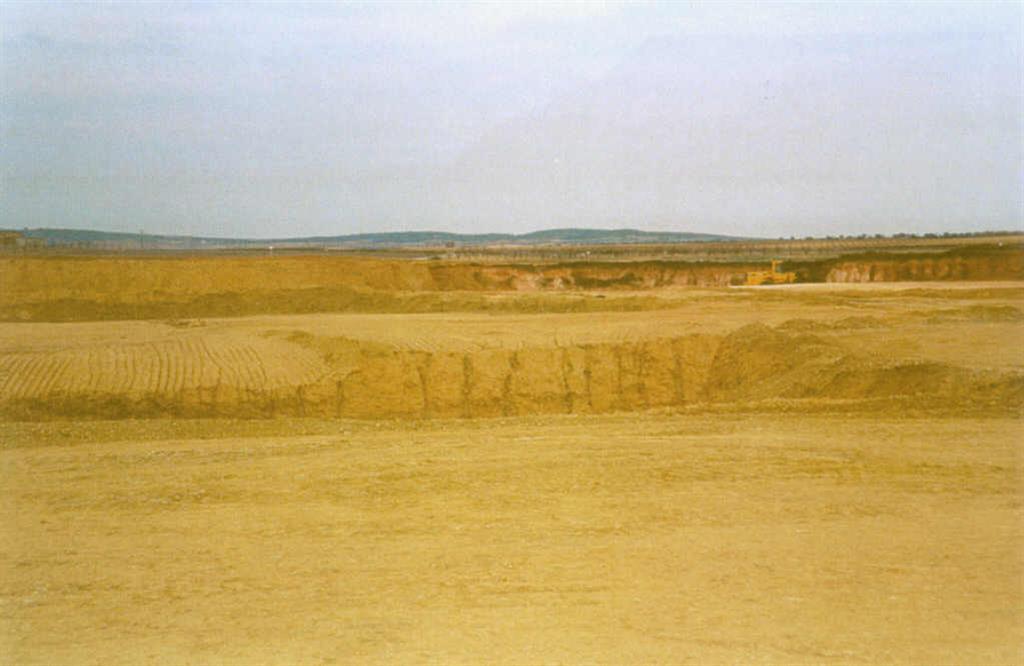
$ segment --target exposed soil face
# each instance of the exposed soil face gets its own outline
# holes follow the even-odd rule
[[[0,267],[12,286],[1,293],[0,350],[0,660],[12,664],[677,663],[1019,663],[1024,653],[1024,456],[1024,282],[942,282],[934,264],[921,283],[819,283],[770,288],[698,288],[686,283],[698,268],[713,280],[741,268],[644,264],[506,266],[288,257],[130,260],[19,258]],[[824,281],[832,267],[807,264],[808,275]]]
[[[617,314],[618,327],[603,313],[568,315],[311,315],[283,318],[125,322],[113,324],[6,324],[0,328],[0,413],[12,418],[176,416],[402,418],[505,416],[554,413],[586,414],[783,400],[812,404],[837,400],[872,403],[878,410],[923,403],[1014,412],[1024,406],[1024,351],[1019,344],[1023,315],[1016,287],[977,292],[947,291],[939,298],[907,292],[821,292],[738,290],[705,295],[669,309]],[[935,354],[928,339],[960,340],[965,348],[956,353]]]
[[[825,279],[829,282],[879,282],[985,280],[1020,279],[1024,272],[1024,254],[1016,251],[989,252],[982,255],[970,254],[948,254],[938,257],[861,260],[840,260],[830,266]]]
[[[112,418],[155,416],[220,417],[328,416],[354,418],[411,418],[501,416],[550,413],[603,413],[721,402],[732,403],[774,399],[824,399],[933,398],[949,405],[993,403],[1013,413],[1024,406],[1024,373],[978,370],[936,362],[868,358],[810,335],[791,335],[760,325],[750,325],[725,336],[692,335],[635,342],[458,352],[408,350],[338,338],[314,338],[298,333],[282,344],[209,345],[194,336],[116,352],[110,348],[45,355],[5,355],[0,363],[0,373],[9,379],[0,390],[0,413],[15,418],[89,417]]]
[[[352,312],[440,312],[485,310],[562,312],[661,308],[665,304],[636,296],[677,288],[714,288],[743,283],[746,272],[765,269],[761,263],[659,261],[514,264],[368,259],[314,255],[275,257],[224,257],[199,255],[150,258],[92,257],[0,257],[0,321],[67,321],[185,317],[217,317],[275,313]],[[789,261],[784,268],[796,272],[801,282],[979,281],[1024,279],[1024,250],[1017,245],[1004,247],[973,247],[932,255],[863,254],[821,261]],[[507,294],[562,294],[562,300],[537,299],[512,305],[493,296]],[[612,302],[600,303],[593,294],[610,296]]]

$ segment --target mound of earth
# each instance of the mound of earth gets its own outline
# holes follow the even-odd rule
[[[995,402],[1007,409],[1020,409],[1024,376],[1020,372],[971,369],[945,363],[871,357],[849,351],[833,339],[753,323],[722,335],[697,333],[636,340],[523,346],[518,348],[414,349],[384,343],[297,331],[247,335],[214,334],[191,326],[172,327],[162,340],[127,345],[118,340],[89,341],[57,352],[23,351],[0,355],[0,412],[9,418],[180,416],[320,416],[364,418],[505,416],[550,413],[597,413],[720,404],[742,405],[774,400],[824,400],[935,399],[950,403]]]

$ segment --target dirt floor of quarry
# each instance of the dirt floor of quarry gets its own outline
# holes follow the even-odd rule
[[[228,284],[210,273],[183,287],[159,258],[151,273],[59,258],[43,269],[9,260],[0,275],[20,276],[0,293],[0,656],[11,664],[550,663],[898,663],[1017,664],[1024,659],[1024,282],[992,273],[971,281],[892,282],[862,281],[755,288],[609,285],[490,289],[408,282],[416,263],[374,272],[283,273],[275,288],[259,269]],[[265,294],[308,294],[319,289],[371,299],[324,308],[319,296],[296,308],[258,308]]]
[[[432,313],[420,314],[325,314],[149,321],[53,323],[0,323],[0,414],[9,418],[231,417],[307,416],[373,418],[483,417],[555,413],[583,414],[720,404],[756,404],[780,400],[807,410],[874,403],[876,409],[904,409],[923,406],[1016,413],[1024,403],[1023,286],[1018,283],[957,283],[955,289],[906,284],[900,289],[853,285],[842,288],[678,290],[661,294],[662,310],[549,314]]]
[[[407,422],[307,421],[170,421],[3,423],[0,660],[12,664],[552,663],[1017,664],[1024,644],[1021,422],[1015,418],[910,418],[842,415],[706,414],[695,415],[642,414]]]

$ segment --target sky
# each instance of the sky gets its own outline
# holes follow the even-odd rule
[[[1024,229],[1024,3],[581,3],[133,3],[21,3],[0,1],[0,228],[62,227],[151,233],[260,238],[415,230],[520,233],[555,227],[635,228],[774,237]]]

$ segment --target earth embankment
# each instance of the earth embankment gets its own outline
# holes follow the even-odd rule
[[[138,323],[99,329],[94,325],[31,325],[51,329],[52,344],[6,348],[0,356],[0,414],[8,418],[101,417],[242,417],[313,416],[375,419],[510,416],[551,413],[584,414],[715,405],[748,405],[781,400],[799,409],[813,409],[831,401],[851,401],[873,409],[932,402],[954,409],[957,405],[1015,411],[1024,406],[1024,363],[986,365],[983,358],[899,353],[899,340],[911,341],[915,326],[890,321],[852,318],[830,323],[789,320],[775,327],[755,322],[722,331],[653,329],[624,338],[613,332],[602,338],[539,341],[524,334],[521,342],[488,342],[487,317],[479,315],[477,337],[414,337],[417,321],[391,314],[380,326],[409,327],[412,337],[404,343],[344,335],[345,321],[333,326],[236,328],[229,322],[217,327]],[[1019,334],[1021,311],[1008,305],[947,309],[945,320],[934,312],[926,325],[938,337],[969,327],[984,331],[990,344]]]
[[[1017,251],[991,251],[982,253],[947,253],[934,257],[915,257],[907,256],[890,258],[884,257],[843,258],[830,264],[825,277],[826,282],[883,282],[928,281],[989,280],[1018,279],[1024,274],[1024,253]]]
[[[203,255],[155,257],[79,256],[15,256],[0,258],[0,321],[69,321],[238,316],[270,313],[371,312],[533,311],[564,312],[654,309],[665,306],[663,299],[644,298],[660,290],[691,287],[714,288],[742,283],[747,272],[765,268],[757,263],[658,261],[510,264],[433,260],[389,260],[318,255],[243,257]],[[1024,279],[1024,248],[1011,246],[966,248],[933,255],[851,255],[823,261],[789,260],[784,267],[804,282],[980,281]],[[560,299],[540,298],[511,301],[493,296],[504,294],[529,295],[561,295]]]

